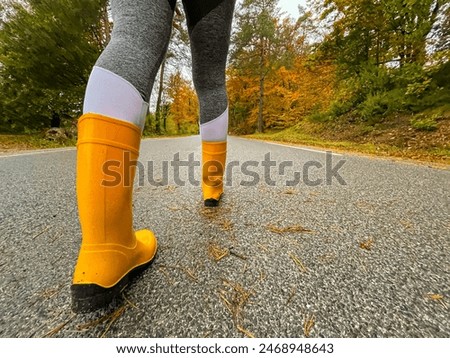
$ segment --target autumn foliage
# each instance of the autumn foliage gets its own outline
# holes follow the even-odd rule
[[[332,126],[334,121],[358,121],[368,128],[383,122],[387,117],[401,113],[413,115],[438,108],[446,113],[450,102],[450,2],[446,0],[388,0],[382,1],[360,0],[307,0],[307,8],[300,8],[295,19],[281,12],[278,0],[242,0],[237,3],[228,59],[227,82],[229,99],[230,131],[239,134],[277,130],[295,126],[303,121],[311,120]],[[96,59],[108,41],[114,24],[110,22],[108,0],[81,1],[82,7],[73,7],[66,1],[0,1],[0,132],[26,133],[52,126],[70,126],[81,112],[86,83]],[[198,134],[199,111],[198,100],[190,80],[184,76],[189,66],[188,33],[182,11],[177,7],[171,42],[155,86],[144,134]],[[412,123],[414,128],[438,128],[438,117]],[[62,33],[60,23],[66,24]]]
[[[315,111],[326,110],[332,101],[335,72],[335,68],[330,62],[316,63],[309,62],[307,57],[302,56],[295,59],[293,66],[289,68],[282,66],[271,74],[265,81],[265,103],[263,113],[265,125],[265,129],[280,129],[290,127]],[[230,105],[230,121],[231,129],[236,133],[241,134],[255,132],[258,114],[259,79],[246,76],[241,76],[230,69],[228,76],[228,89]]]
[[[170,77],[167,89],[169,97],[171,100],[169,112],[169,118],[176,126],[177,133],[182,134],[194,133],[198,132],[198,100],[195,92],[188,81],[183,78],[180,72],[177,72]]]

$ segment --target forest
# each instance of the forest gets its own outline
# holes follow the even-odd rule
[[[299,16],[295,18],[281,11],[277,0],[242,0],[237,4],[228,61],[227,76],[230,116],[230,133],[238,135],[270,135],[275,139],[292,141],[307,134],[331,140],[348,140],[374,143],[378,141],[399,147],[422,146],[446,156],[450,149],[447,144],[450,132],[450,4],[448,0],[309,0],[306,7],[299,6]],[[40,133],[52,127],[61,127],[72,133],[82,109],[83,95],[92,66],[108,42],[114,24],[110,15],[109,1],[104,0],[1,0],[0,8],[0,134],[25,134]],[[198,103],[191,79],[189,43],[183,10],[179,3],[175,12],[171,42],[154,87],[144,135],[193,135],[198,132]],[[404,137],[409,130],[418,135]]]

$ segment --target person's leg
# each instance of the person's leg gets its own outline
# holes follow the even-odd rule
[[[114,24],[110,42],[99,58],[91,74],[86,91],[83,113],[97,113],[128,121],[137,125],[143,127],[148,107],[148,103],[156,74],[166,52],[172,25],[173,11],[177,0],[111,0],[111,8]]]
[[[206,206],[217,206],[223,191],[223,175],[226,158],[226,146],[228,126],[228,99],[226,90],[225,73],[235,1],[236,0],[183,0],[187,17],[191,46],[193,65],[193,78],[200,105],[200,130],[202,142],[202,153],[203,163],[202,178],[203,198]]]
[[[91,75],[87,88],[83,115],[78,121],[77,168],[77,197],[82,236],[82,242],[72,284],[72,307],[74,311],[87,311],[96,309],[109,303],[127,283],[132,272],[149,264],[156,254],[157,242],[150,230],[133,231],[132,194],[135,169],[133,163],[138,158],[142,129],[150,93],[156,73],[167,48],[172,24],[174,0],[112,0],[111,5],[114,23],[111,41],[100,57]]]

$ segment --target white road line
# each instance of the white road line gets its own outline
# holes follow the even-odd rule
[[[283,144],[267,141],[261,140],[257,140],[268,144],[273,145],[285,147],[299,150],[313,152],[318,153],[325,154],[328,152],[329,152],[334,156],[344,156],[341,154],[332,152],[331,150],[329,151],[318,150],[297,146]]]
[[[318,153],[325,154],[329,152],[333,155],[336,156],[344,156],[341,154],[332,152],[331,150],[329,151],[317,150],[303,147],[297,146],[288,145],[270,142],[265,142],[274,145],[290,148],[306,151]]]
[[[48,154],[58,152],[74,151],[77,149],[75,148],[58,148],[56,149],[50,149],[40,150],[21,152],[12,154],[0,155],[0,159],[3,158],[26,156],[42,154]]]

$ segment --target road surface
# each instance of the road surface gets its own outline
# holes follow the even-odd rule
[[[328,154],[307,148],[285,146],[231,137],[229,143],[229,162],[235,161],[221,207],[217,209],[203,209],[200,186],[194,184],[199,168],[191,168],[191,183],[180,183],[188,180],[189,168],[181,167],[178,175],[174,163],[200,158],[200,137],[143,140],[140,160],[144,169],[134,193],[135,226],[152,228],[159,240],[159,253],[153,265],[124,292],[123,296],[107,309],[92,314],[74,315],[70,309],[70,281],[80,242],[75,193],[75,149],[67,149],[7,154],[0,157],[0,337],[314,337],[450,337],[449,296],[450,215],[449,208],[450,171],[421,165],[352,155]],[[164,160],[169,172],[167,183],[163,174]],[[296,184],[294,172],[300,173]]]

